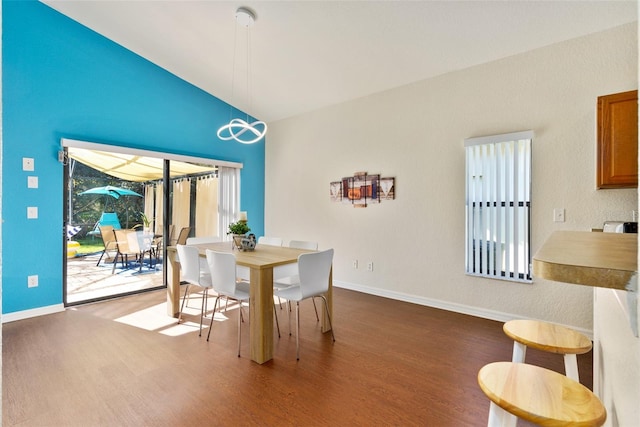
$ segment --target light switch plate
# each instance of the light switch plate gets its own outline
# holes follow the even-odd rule
[[[565,222],[565,212],[564,208],[555,208],[553,212],[554,220],[554,222]]]
[[[30,219],[37,219],[38,217],[38,207],[27,207],[27,218]]]
[[[38,177],[36,176],[28,176],[28,188],[38,188]]]

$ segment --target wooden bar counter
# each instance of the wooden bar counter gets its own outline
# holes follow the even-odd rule
[[[555,231],[533,257],[533,270],[534,276],[550,280],[568,283],[624,290],[637,269],[637,234],[570,231]]]

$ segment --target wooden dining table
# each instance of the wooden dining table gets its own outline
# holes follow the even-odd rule
[[[273,359],[274,339],[274,310],[273,275],[274,267],[296,263],[299,255],[304,253],[313,252],[308,250],[276,246],[257,244],[254,251],[241,251],[234,248],[232,242],[222,242],[192,245],[198,247],[201,257],[205,257],[205,249],[234,254],[236,259],[236,264],[250,268],[250,323],[250,346],[251,360],[261,364]],[[168,246],[167,251],[167,307],[169,316],[178,317],[179,312],[180,288],[180,267],[177,257],[177,251],[175,246]],[[330,272],[329,279],[329,287],[326,295],[329,313],[332,317],[332,276]],[[327,315],[323,311],[322,322],[322,332],[330,331],[331,327]]]

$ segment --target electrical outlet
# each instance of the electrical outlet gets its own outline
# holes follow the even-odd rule
[[[354,269],[358,269],[358,260],[353,260],[352,264]]]
[[[29,276],[28,277],[28,287],[30,288],[39,286],[38,285],[38,275],[31,275]]]
[[[554,220],[554,222],[565,222],[565,212],[564,208],[555,208],[553,212]]]
[[[373,262],[371,261],[369,261],[367,265],[367,270],[370,272],[374,271],[373,270]]]

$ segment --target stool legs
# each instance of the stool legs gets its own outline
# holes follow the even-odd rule
[[[513,352],[512,361],[516,363],[524,363],[525,361],[526,352],[527,346],[523,344],[516,341],[514,341]]]
[[[577,360],[577,354],[565,354],[564,357],[565,371],[565,375],[579,383],[579,378]]]
[[[565,373],[567,377],[579,382],[579,378],[577,360],[577,354],[563,354],[564,359]],[[527,346],[514,340],[512,362],[519,363],[524,363],[525,359]]]
[[[493,402],[490,402],[490,407],[488,420],[487,427],[516,427],[517,423],[517,417],[511,414],[500,407]]]
[[[515,427],[517,423],[517,417],[509,413],[496,405],[492,403],[492,408],[490,408],[490,414],[488,426],[494,426],[491,423],[491,412],[501,412],[501,418],[497,419],[498,424],[494,424],[497,426],[511,427]],[[514,341],[512,360],[512,362],[519,363],[525,363],[525,360],[527,347],[526,345],[516,341]],[[496,409],[492,409],[494,405]]]

